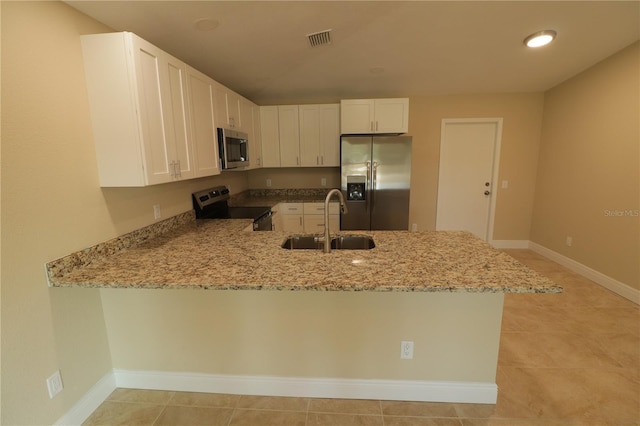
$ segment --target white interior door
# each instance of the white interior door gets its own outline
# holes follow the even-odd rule
[[[469,231],[486,241],[491,237],[493,228],[493,214],[495,203],[494,186],[497,176],[502,119],[471,119],[449,120],[445,119],[442,123],[437,207],[436,230],[464,230]]]

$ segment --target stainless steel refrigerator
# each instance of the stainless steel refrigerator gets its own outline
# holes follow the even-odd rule
[[[341,222],[340,226],[342,230],[408,230],[411,165],[411,136],[341,136],[341,189],[348,208],[348,214],[341,214]]]

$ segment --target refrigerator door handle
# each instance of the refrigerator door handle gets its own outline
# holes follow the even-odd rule
[[[373,200],[374,195],[377,190],[377,171],[378,163],[374,160],[371,176],[372,176],[371,195],[371,200],[372,206],[375,201],[376,200]]]
[[[365,197],[366,207],[365,207],[367,212],[370,212],[370,206],[371,198],[373,195],[372,187],[371,184],[372,180],[371,167],[371,161],[367,161],[366,164],[367,171],[366,174],[366,182]]]

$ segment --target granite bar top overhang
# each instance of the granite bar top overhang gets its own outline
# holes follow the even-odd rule
[[[557,293],[562,291],[561,287],[523,265],[507,254],[494,249],[468,232],[419,232],[397,231],[347,232],[340,233],[364,233],[374,238],[377,247],[371,250],[334,250],[326,255],[320,250],[285,250],[280,245],[290,233],[278,232],[243,232],[251,220],[185,220],[182,216],[175,227],[155,234],[141,233],[146,236],[137,244],[120,244],[121,250],[93,247],[47,264],[49,283],[54,287],[140,288],[163,289],[264,290],[363,291],[533,293]]]

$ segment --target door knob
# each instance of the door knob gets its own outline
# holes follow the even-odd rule
[[[490,191],[485,191],[484,194],[485,195],[487,196],[490,195]]]

